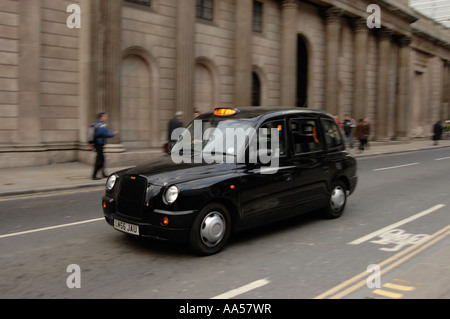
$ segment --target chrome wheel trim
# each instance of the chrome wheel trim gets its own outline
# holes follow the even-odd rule
[[[200,231],[200,236],[203,243],[208,247],[215,247],[221,242],[224,237],[226,230],[226,221],[223,215],[220,212],[214,211],[207,214],[204,218],[201,224]]]
[[[330,203],[331,207],[334,212],[337,212],[341,210],[344,206],[346,202],[346,195],[345,190],[342,186],[338,186],[333,189],[333,190],[331,194]]]

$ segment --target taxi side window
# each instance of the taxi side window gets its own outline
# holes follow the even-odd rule
[[[290,119],[290,130],[292,135],[294,155],[319,151],[323,150],[323,146],[319,132],[317,122],[316,120],[306,119]]]
[[[265,123],[260,127],[258,134],[258,148],[267,148],[269,149],[274,147],[275,140],[271,133],[276,131],[278,135],[279,151],[279,156],[283,156],[286,155],[286,140],[285,125],[283,119],[278,121],[274,121]]]
[[[328,149],[332,149],[341,148],[343,145],[343,140],[339,130],[340,130],[338,126],[335,121],[329,120],[322,120],[322,122],[324,130],[325,142]]]

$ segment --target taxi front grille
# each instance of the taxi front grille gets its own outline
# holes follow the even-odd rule
[[[141,219],[142,217],[147,187],[147,180],[142,177],[128,176],[124,176],[121,181],[120,186],[118,197],[118,214],[126,217],[130,217],[136,219]]]

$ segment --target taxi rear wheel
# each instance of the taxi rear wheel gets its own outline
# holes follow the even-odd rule
[[[329,199],[327,205],[324,209],[324,217],[330,219],[334,219],[338,218],[342,215],[346,205],[347,199],[347,192],[345,184],[341,181],[338,180],[333,184],[331,194],[330,192]]]
[[[193,251],[201,255],[211,255],[220,252],[226,244],[230,236],[231,230],[230,216],[226,208],[222,205],[218,203],[213,203],[204,207],[199,213],[195,219],[190,232],[189,245]]]

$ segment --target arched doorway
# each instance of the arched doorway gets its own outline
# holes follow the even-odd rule
[[[308,58],[308,54],[307,45],[305,39],[300,35],[298,36],[297,51],[297,92],[296,103],[297,107],[308,107],[308,76],[309,72],[308,63],[309,63]]]
[[[219,90],[219,80],[218,76],[219,72],[213,62],[209,59],[205,57],[199,57],[196,59],[195,76],[195,86],[194,105],[194,109],[200,111],[200,113],[213,111],[212,110],[216,107],[219,100],[220,91]]]
[[[209,70],[206,66],[201,63],[197,63],[195,70],[195,87],[194,108],[201,113],[211,111],[214,106],[214,93],[213,80],[211,74]]]
[[[261,106],[261,82],[259,77],[257,73],[256,72],[252,72],[252,106]]]
[[[152,100],[151,97],[151,79],[149,67],[145,61],[139,56],[135,54],[129,54],[122,60],[121,69],[121,98],[120,111],[121,127],[120,132],[121,142],[127,149],[146,148],[152,146],[151,117]]]

